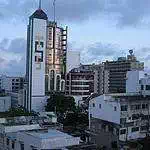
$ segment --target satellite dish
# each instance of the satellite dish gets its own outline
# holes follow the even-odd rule
[[[132,49],[130,50],[129,51],[130,55],[133,55],[133,49]]]

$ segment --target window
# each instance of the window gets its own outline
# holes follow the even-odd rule
[[[141,85],[141,90],[144,90],[144,85]]]
[[[114,110],[115,111],[117,111],[117,107],[115,105]]]
[[[93,103],[93,107],[95,107],[95,103]]]
[[[135,132],[139,131],[139,127],[133,127],[131,130],[131,132]]]
[[[141,126],[140,129],[141,131],[145,131],[148,130],[148,126]]]
[[[142,109],[148,109],[148,104],[142,104]]]
[[[15,147],[15,142],[13,140],[12,145],[12,149],[16,148]]]
[[[132,120],[136,120],[140,118],[139,114],[133,114],[132,116]]]
[[[7,145],[9,145],[9,139],[7,137]]]
[[[24,144],[22,142],[20,145],[20,150],[24,150]]]
[[[146,85],[146,90],[150,90],[150,85]]]
[[[128,110],[128,106],[126,105],[122,105],[121,107],[121,111],[127,111]]]
[[[120,124],[125,124],[126,122],[126,118],[120,118]]]
[[[125,134],[126,134],[126,129],[121,129],[120,131],[120,135]]]
[[[101,104],[99,104],[99,108],[101,109]]]

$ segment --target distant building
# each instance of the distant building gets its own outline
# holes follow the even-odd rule
[[[104,68],[107,72],[109,78],[108,79],[108,84],[107,82],[108,87],[105,87],[109,90],[108,91],[104,93],[125,93],[126,91],[126,77],[127,71],[138,70],[144,70],[144,64],[143,62],[139,62],[135,56],[134,55],[132,50],[130,50],[130,55],[128,55],[126,59],[126,57],[121,57],[116,61],[109,61],[103,62],[104,66]]]
[[[68,72],[72,70],[72,69],[80,67],[80,52],[76,51],[67,51],[67,66],[66,73],[70,73]]]
[[[65,81],[66,67],[67,43],[67,27],[65,28],[57,26],[57,24],[58,23],[49,21],[47,27],[47,37],[46,56],[46,90],[47,92],[58,91],[63,91],[64,93],[65,87]]]
[[[4,112],[8,111],[11,107],[11,97],[6,95],[1,94],[3,95],[1,95],[0,93],[0,112]]]
[[[102,94],[107,90],[105,87],[105,83],[108,79],[107,75],[104,70],[104,66],[101,64],[95,65],[97,64],[94,64],[90,65],[81,65],[80,67],[72,69],[67,75],[66,80],[66,94],[69,95],[73,95],[77,102],[79,101],[83,101],[93,93]]]
[[[24,77],[12,77],[4,75],[1,75],[0,78],[0,89],[2,89],[6,91],[7,92],[17,92],[22,89],[23,89],[24,81]]]

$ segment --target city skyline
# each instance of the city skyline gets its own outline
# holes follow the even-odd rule
[[[72,0],[67,1],[57,0],[56,7],[56,19],[59,25],[65,25],[69,26],[68,33],[69,50],[74,50],[81,51],[81,58],[82,62],[89,62],[102,61],[106,59],[110,59],[115,58],[120,55],[120,56],[128,54],[128,49],[135,49],[135,54],[141,61],[145,61],[145,66],[148,67],[150,63],[149,59],[150,43],[148,39],[149,31],[149,19],[150,13],[149,9],[150,3],[148,0],[140,0],[138,3],[134,0],[131,3],[129,0],[123,1],[115,0],[94,0],[91,2],[90,0],[82,1],[75,2]],[[16,75],[18,74],[25,75],[25,68],[26,34],[26,28],[29,16],[35,11],[38,6],[38,0],[25,0],[21,2],[18,0],[7,0],[9,1],[2,0],[0,4],[1,11],[0,12],[0,56],[0,61],[1,73]],[[42,8],[46,11],[48,15],[50,20],[53,20],[53,1],[48,0],[44,0],[42,3]]]

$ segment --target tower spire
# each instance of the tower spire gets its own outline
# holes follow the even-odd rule
[[[56,0],[53,0],[54,13],[54,23],[56,20]]]
[[[41,9],[41,0],[39,0],[39,9]]]

